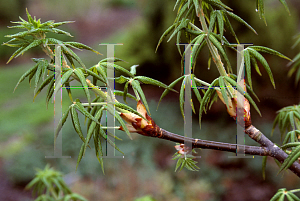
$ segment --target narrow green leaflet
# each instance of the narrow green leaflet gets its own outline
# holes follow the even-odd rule
[[[28,76],[33,72],[35,72],[38,66],[38,64],[35,65],[23,74],[16,85],[14,89],[14,91],[15,91],[19,84]]]
[[[54,78],[54,74],[53,74],[49,76],[48,77],[48,78],[44,80],[42,84],[37,89],[34,95],[33,102],[37,96],[42,90],[42,89],[50,83]]]
[[[223,12],[219,10],[217,10],[216,13],[218,15],[216,15],[218,22],[219,31],[221,39],[223,38],[224,28],[224,27]]]
[[[201,96],[197,87],[198,87],[196,83],[195,78],[194,79],[195,75],[193,73],[191,76],[192,82],[192,86],[191,86],[193,91],[196,96],[196,97],[200,104],[202,101],[202,100]]]
[[[256,12],[258,12],[260,18],[264,20],[264,21],[267,26],[267,23],[265,17],[264,4],[263,0],[256,0]]]
[[[91,139],[93,134],[95,130],[95,128],[97,124],[94,120],[89,126],[86,138],[84,142],[84,149],[83,154],[84,156],[85,152],[90,140]],[[103,113],[103,109],[99,109],[101,110],[98,110],[94,117],[98,122],[101,118]],[[101,128],[101,125],[100,126]]]
[[[91,102],[91,100],[88,86],[86,80],[86,79],[81,69],[77,68],[72,71],[75,73],[75,74],[79,79],[81,83],[84,88],[84,91],[87,98],[89,105]]]
[[[224,58],[229,69],[231,69],[231,65],[226,53],[221,44],[213,35],[209,35],[209,39],[218,50],[221,54],[223,58]]]
[[[108,138],[105,132],[101,127],[99,130],[100,131],[100,135],[115,149],[121,153],[124,154],[115,144],[109,137]]]
[[[184,114],[184,101],[185,103],[184,98],[185,85],[188,80],[189,82],[189,76],[184,76],[184,79],[181,86],[179,100],[180,105],[180,109],[183,119],[185,119]]]
[[[133,77],[135,76],[126,69],[118,65],[110,63],[105,62],[101,62],[100,65],[106,68],[108,68],[116,70],[125,74],[131,77]]]
[[[97,121],[98,120],[93,117],[95,116],[93,116],[88,112],[87,112],[80,102],[79,99],[76,99],[76,102],[74,106],[72,107],[74,107],[85,116],[90,119],[94,121],[99,124],[101,124]]]
[[[127,95],[128,91],[128,88],[129,82],[126,82],[125,86],[124,87],[123,99],[125,103],[127,103],[126,100]]]
[[[265,181],[266,176],[265,175],[265,171],[266,167],[267,159],[268,156],[263,156],[262,159],[262,176]]]
[[[263,66],[267,72],[269,76],[271,82],[274,88],[275,88],[275,82],[273,76],[273,75],[269,66],[267,62],[263,56],[255,50],[249,47],[247,48],[246,48],[249,52],[251,56],[255,57]]]
[[[67,71],[66,71],[63,75],[61,79],[60,83],[57,84],[55,90],[54,89],[54,94],[56,94],[61,88],[69,79],[72,74],[73,74],[73,70],[71,69]]]
[[[245,63],[245,67],[246,71],[247,79],[251,89],[252,89],[252,85],[251,74],[251,64],[250,55],[248,51],[243,51]]]
[[[227,86],[225,84],[224,79],[221,75],[221,77],[219,77],[219,84],[222,96],[225,102],[227,109],[229,109],[228,95],[227,90]]]
[[[250,48],[255,50],[258,51],[270,54],[275,55],[288,60],[291,61],[292,61],[292,60],[279,52],[274,50],[273,49],[261,46],[251,46]]]
[[[119,96],[123,96],[124,98],[124,92],[122,91],[114,90],[114,94]],[[139,101],[136,99],[137,98],[132,95],[128,93],[127,94],[126,92],[125,97],[128,97],[136,101]],[[127,81],[126,85],[128,83]],[[124,102],[126,102],[125,100]]]
[[[88,69],[85,70],[87,74],[93,76],[93,78],[95,78],[97,80],[101,81],[102,83],[106,83],[106,80],[105,80],[97,74],[92,71]]]
[[[140,65],[134,65],[130,67],[130,73],[134,75],[136,74],[136,68]]]
[[[67,46],[70,45],[75,47],[81,49],[89,50],[97,54],[101,54],[100,55],[102,54],[92,48],[88,46],[78,42],[65,42],[63,43]]]
[[[278,172],[278,174],[284,170],[288,169],[300,156],[300,146],[296,147],[296,148],[292,150],[291,154],[285,159],[280,168]]]
[[[157,52],[157,50],[159,46],[165,37],[175,28],[176,24],[175,22],[173,25],[172,25],[164,32],[159,40],[159,41],[156,48],[155,52]]]
[[[112,105],[107,105],[106,107],[108,112],[115,116],[115,117],[117,120],[121,125],[124,130],[130,139],[132,139],[131,135],[127,127],[122,118],[118,113],[119,112],[115,112],[114,107],[113,109]]]
[[[239,22],[243,24],[251,30],[256,34],[258,33],[246,22],[241,18],[233,13],[228,11],[226,11],[226,15],[227,14],[234,19]]]
[[[120,83],[118,84],[122,84],[128,81],[130,79],[126,77],[125,78],[122,74],[120,77],[115,78],[115,82]]]
[[[77,111],[76,110],[74,106],[71,106],[71,110],[70,108],[73,126],[75,130],[79,136],[82,141],[85,142],[85,139],[83,135],[79,120]]]
[[[143,104],[144,102],[144,105],[149,113],[150,116],[150,112],[147,101],[142,89],[138,80],[132,80],[131,84],[134,90],[136,90],[140,96],[140,99],[141,97]]]
[[[209,28],[208,33],[211,33],[213,30],[215,23],[215,22],[217,18],[217,11],[216,10],[211,12],[210,17]]]
[[[178,92],[177,91],[171,88],[170,88],[165,84],[159,81],[148,77],[142,76],[137,76],[133,79],[138,80],[145,84],[149,84],[165,88],[166,89],[170,90],[174,92]]]
[[[85,143],[82,143],[82,145],[80,149],[80,153],[79,151],[76,167],[76,171],[77,169],[79,164],[84,155],[83,152],[84,154],[84,149]]]
[[[167,87],[172,88],[177,84],[177,83],[185,77],[184,75],[178,78],[174,81]],[[159,101],[158,104],[157,109],[161,101],[170,91],[168,88],[166,89],[165,89],[161,96]]]
[[[204,46],[203,43],[204,45],[203,39],[204,41],[205,34],[202,34],[196,37],[197,39],[193,45],[192,52],[191,51],[191,56],[193,64],[194,68],[195,67],[197,58],[199,54],[199,53],[203,47]],[[185,53],[184,54],[185,56]]]
[[[30,49],[40,45],[42,42],[42,40],[35,40],[32,42],[16,55],[15,58],[23,54]]]
[[[190,21],[189,19],[185,19],[183,18],[180,22],[180,23],[176,28],[167,41],[168,43],[175,35],[176,33],[177,35],[178,31],[180,31],[182,29],[187,27]]]

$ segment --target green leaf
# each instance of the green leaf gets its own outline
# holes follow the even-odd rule
[[[279,0],[285,8],[286,10],[289,14],[290,16],[291,14],[287,4],[285,0]]]
[[[265,171],[266,167],[267,159],[268,156],[263,156],[262,165],[262,176],[264,181],[266,177],[265,175]]]
[[[217,11],[215,10],[211,12],[210,17],[209,28],[208,33],[211,33],[213,30],[214,25],[217,18]]]
[[[184,76],[184,78],[181,86],[179,100],[180,105],[180,109],[183,119],[185,119],[184,112],[184,101],[185,103],[184,98],[185,84],[188,80],[189,82],[188,77],[189,76]]]
[[[35,40],[32,42],[16,55],[15,58],[21,55],[22,54],[23,54],[30,49],[34,47],[39,46],[42,42],[42,40]]]
[[[165,88],[166,89],[170,90],[174,92],[178,92],[177,91],[171,88],[170,88],[165,84],[159,81],[148,77],[142,76],[136,76],[134,79],[138,80],[144,83],[145,84],[149,84]]]
[[[114,107],[113,109],[112,105],[107,105],[107,107],[106,107],[108,112],[112,114],[117,120],[121,125],[124,130],[130,139],[132,139],[131,135],[127,127],[122,118],[118,113],[119,112],[115,112]]]
[[[190,21],[189,19],[185,19],[183,18],[180,22],[180,24],[179,22],[176,24],[179,24],[174,31],[169,38],[167,42],[169,42],[174,36],[174,35],[178,33],[178,31],[179,31],[184,28],[187,27]]]
[[[233,13],[228,11],[226,11],[226,15],[227,14],[231,17],[235,19],[237,21],[243,24],[251,30],[256,34],[258,33],[246,22],[241,18]]]
[[[126,101],[126,97],[128,92],[128,88],[129,82],[126,82],[126,83],[124,87],[123,99],[126,104],[127,102]]]
[[[245,93],[244,93],[244,89],[239,85],[231,78],[226,76],[223,77],[227,80],[225,81],[227,81],[234,87],[236,87],[238,92],[242,94],[244,94],[245,98],[249,101],[249,102],[255,109],[259,114],[261,116],[260,110],[259,109],[253,100],[247,92]]]
[[[255,57],[263,66],[267,72],[270,78],[270,80],[274,88],[275,88],[275,84],[273,76],[270,68],[267,62],[263,56],[255,50],[249,47],[246,49],[248,49],[250,54],[251,54],[251,56]]]
[[[15,91],[18,85],[28,76],[33,72],[35,72],[38,66],[38,64],[35,65],[30,69],[23,74],[16,85],[14,89],[14,91]]]
[[[71,106],[71,110],[70,108],[73,126],[75,130],[79,136],[81,140],[85,143],[85,139],[83,135],[79,120],[77,111],[76,110],[74,106]],[[85,150],[86,146],[84,149],[84,154],[85,152]]]
[[[177,83],[185,77],[184,75],[178,78],[169,85],[169,88],[173,88]],[[167,88],[168,89],[165,89],[161,96],[159,101],[158,104],[157,109],[162,99],[163,98],[171,91]]]
[[[65,42],[63,43],[67,46],[70,45],[75,47],[81,49],[89,50],[97,54],[103,55],[102,54],[90,47],[81,43],[77,42]]]
[[[221,75],[221,77],[219,77],[219,84],[221,91],[222,96],[225,102],[226,106],[229,111],[230,107],[229,109],[228,95],[227,90],[228,90],[226,85],[225,84],[224,79]]]
[[[38,89],[37,89],[35,94],[34,95],[33,102],[37,96],[42,90],[45,86],[46,86],[53,80],[54,76],[54,74],[49,76],[48,77],[48,78],[43,81],[43,82]]]
[[[76,99],[76,102],[74,106],[72,107],[74,107],[85,116],[90,119],[94,121],[99,124],[101,124],[96,120],[98,119],[96,119],[88,112],[87,112],[80,102],[79,99]]]
[[[144,105],[149,113],[150,116],[150,112],[146,98],[140,85],[139,81],[135,80],[132,80],[131,84],[133,88],[133,89],[137,91],[141,98],[143,103],[144,103]]]
[[[108,68],[113,69],[128,75],[128,76],[133,77],[135,76],[126,69],[118,65],[110,63],[105,62],[101,62],[100,65],[106,68]]]
[[[267,26],[267,23],[265,17],[264,4],[263,0],[257,0],[256,3],[256,10],[259,14],[259,17],[264,20],[264,21]]]
[[[115,82],[120,83],[118,84],[122,84],[128,81],[130,79],[121,75],[120,77],[115,78]]]
[[[249,84],[251,89],[252,89],[252,85],[251,74],[251,63],[250,56],[249,52],[244,50],[243,53],[244,54],[245,66],[247,78]]]
[[[282,171],[287,169],[299,158],[300,154],[300,146],[296,147],[296,148],[292,150],[291,154],[285,159],[280,168],[278,172],[278,174]]]
[[[80,150],[78,157],[76,167],[76,171],[77,169],[79,164],[81,160],[84,155],[83,156],[85,143],[83,143]]]
[[[224,28],[224,24],[223,15],[222,11],[218,10],[216,11],[217,15],[218,23],[220,35],[221,38],[223,38]]]
[[[157,50],[159,46],[165,37],[175,28],[176,24],[175,22],[173,25],[172,25],[164,32],[159,40],[159,41],[156,48],[155,52],[157,52]]]
[[[192,89],[194,93],[195,94],[197,99],[199,102],[200,104],[202,101],[202,99],[197,87],[197,85],[194,77],[196,76],[193,74],[191,75],[192,83]]]
[[[95,128],[97,124],[94,120],[90,125],[88,129],[86,140],[83,142],[85,142],[84,146],[84,150],[83,154],[85,154],[86,149],[93,134],[95,130]],[[101,118],[103,113],[103,109],[99,109],[101,110],[98,110],[95,116],[95,118],[98,122]],[[100,125],[100,130],[101,128],[101,123]]]
[[[56,84],[57,87],[55,88],[54,93],[55,94],[59,91],[64,84],[68,81],[70,77],[73,73],[73,70],[71,69],[67,71],[66,71],[63,75],[61,79],[60,83]]]
[[[86,79],[82,71],[80,70],[82,69],[77,68],[72,71],[75,73],[75,74],[79,79],[84,89],[85,94],[87,98],[89,105],[91,104],[91,100],[89,90],[88,85],[86,81]]]
[[[97,79],[102,82],[105,83],[106,83],[106,80],[105,80],[97,74],[92,71],[88,69],[85,70],[87,74],[93,76],[93,78]]]
[[[288,60],[291,61],[292,61],[292,60],[279,52],[274,50],[273,49],[261,46],[251,46],[251,48],[257,51],[258,51],[270,54],[275,55]]]
[[[211,41],[221,54],[223,58],[224,58],[229,69],[231,69],[231,65],[228,58],[226,53],[221,44],[213,35],[209,35],[209,40]]]
[[[136,68],[140,65],[134,65],[130,67],[130,73],[134,75],[136,74]]]

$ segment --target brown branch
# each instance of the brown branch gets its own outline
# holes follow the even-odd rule
[[[252,125],[245,129],[245,133],[249,135],[250,139],[251,138],[260,144],[264,147],[268,149],[270,154],[268,155],[276,159],[281,163],[285,162],[284,161],[288,156],[288,154],[284,152],[281,148],[276,145],[270,140],[260,131]],[[300,164],[297,162],[295,162],[288,168],[299,177],[300,177]]]

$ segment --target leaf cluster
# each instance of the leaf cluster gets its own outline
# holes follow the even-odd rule
[[[38,197],[34,200],[37,201],[87,201],[86,199],[78,194],[72,192],[69,188],[64,181],[60,172],[56,171],[52,168],[51,169],[48,163],[43,171],[38,169],[36,175],[32,181],[26,186],[26,189],[33,189],[33,194],[37,195]]]

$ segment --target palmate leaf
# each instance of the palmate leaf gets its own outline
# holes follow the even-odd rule
[[[292,149],[292,151],[290,155],[285,159],[280,168],[278,172],[278,174],[284,170],[288,169],[300,156],[300,146],[298,146],[294,149]]]
[[[293,130],[298,129],[300,128],[300,111],[299,113],[300,106],[298,105],[296,106],[289,106],[285,107],[278,111],[277,112],[278,114],[275,119],[273,123],[272,133],[270,134],[273,134],[275,128],[278,124],[281,134],[283,135],[287,129],[290,130],[290,128],[293,128]]]
[[[249,47],[244,50],[245,51],[249,51],[251,57],[252,57],[256,59],[260,62],[267,72],[267,73],[269,76],[271,82],[274,88],[275,88],[275,82],[273,76],[273,75],[269,66],[267,62],[263,56],[254,49],[253,49]]]

